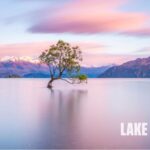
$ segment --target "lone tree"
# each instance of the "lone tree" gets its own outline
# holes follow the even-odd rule
[[[83,81],[87,81],[87,76],[82,74],[80,74],[80,63],[82,60],[82,54],[78,46],[73,47],[68,43],[61,40],[59,40],[56,45],[51,45],[49,49],[44,51],[39,57],[40,61],[48,66],[50,74],[50,81],[49,81],[47,86],[48,88],[52,88],[52,83],[56,80],[61,79],[69,83],[80,83]],[[64,75],[68,77],[67,78],[63,78]]]

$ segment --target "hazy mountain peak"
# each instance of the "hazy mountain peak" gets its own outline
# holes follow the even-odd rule
[[[107,70],[102,74],[98,77],[111,78],[150,78],[150,57],[146,58],[140,58],[130,61],[127,62],[123,64],[118,66],[112,67]]]
[[[6,57],[2,57],[0,60],[2,62],[10,62],[8,61],[15,62],[20,62],[20,61],[34,63],[39,63],[39,60],[37,59],[31,58],[33,57],[25,56],[18,57],[12,56],[4,56]]]

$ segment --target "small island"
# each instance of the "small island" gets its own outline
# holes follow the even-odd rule
[[[16,74],[11,74],[13,75],[9,75],[4,78],[20,78],[22,77]]]

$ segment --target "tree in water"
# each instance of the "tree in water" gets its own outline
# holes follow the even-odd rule
[[[50,81],[49,81],[47,86],[48,88],[52,88],[52,83],[56,80],[61,79],[69,83],[80,83],[84,81],[87,81],[87,76],[82,74],[80,74],[80,63],[82,60],[82,53],[79,47],[77,46],[72,46],[68,43],[61,40],[59,40],[56,45],[51,45],[49,49],[44,51],[39,57],[40,61],[48,66],[50,74]],[[67,78],[63,78],[64,75],[68,77]]]

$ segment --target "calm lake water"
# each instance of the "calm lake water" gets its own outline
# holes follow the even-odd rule
[[[51,91],[46,88],[48,80],[46,79],[0,79],[0,148],[75,148],[150,148],[149,125],[148,128],[148,136],[144,137],[124,137],[120,136],[120,122],[148,122],[150,125],[150,79],[89,79],[88,84],[74,85],[67,84],[62,81],[56,81],[54,84],[54,89]]]

